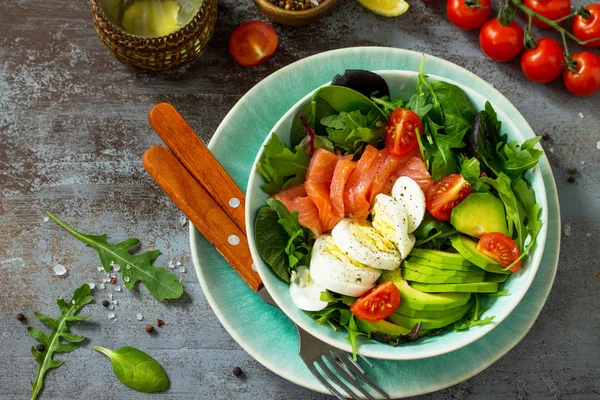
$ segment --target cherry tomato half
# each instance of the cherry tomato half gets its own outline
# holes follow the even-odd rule
[[[521,256],[517,245],[510,237],[498,232],[492,232],[483,235],[479,240],[477,246],[477,250],[498,262],[500,264],[506,267],[510,265]],[[510,271],[517,272],[520,267],[520,260],[514,266],[510,268]]]
[[[565,85],[570,92],[578,96],[588,96],[593,94],[600,90],[600,57],[589,51],[584,51],[572,55],[573,60],[577,61],[576,73],[565,69],[563,73],[563,78]]]
[[[459,174],[451,174],[435,182],[433,186],[426,192],[426,208],[436,219],[444,221],[450,220],[452,209],[465,199],[472,191],[471,185]]]
[[[599,39],[595,41],[585,44],[585,46],[595,48],[600,46],[600,4],[592,4],[585,7],[591,13],[591,17],[587,20],[580,16],[575,16],[573,20],[572,31],[575,36],[581,41],[585,41],[593,39]]]
[[[254,66],[264,62],[273,55],[278,43],[278,39],[275,31],[270,25],[262,21],[254,20],[245,23],[236,28],[231,34],[229,42],[229,49],[230,53],[236,62],[244,66]]]
[[[418,146],[418,142],[416,129],[421,137],[423,133],[423,127],[422,122],[418,115],[412,111],[400,107],[393,111],[388,120],[385,128],[386,138],[386,147],[390,154],[397,157],[408,154],[415,150]]]
[[[524,5],[528,8],[549,19],[554,21],[569,15],[571,11],[571,0],[524,0]],[[550,28],[550,26],[536,18],[533,18],[532,23],[541,28]]]
[[[495,18],[485,23],[480,32],[479,38],[481,48],[486,55],[494,60],[502,62],[507,62],[513,60],[520,53],[523,48],[524,31],[520,26],[513,21],[509,24],[505,26],[501,25],[497,18]]]
[[[552,81],[559,77],[563,69],[564,53],[560,44],[551,38],[542,38],[537,41],[537,46],[534,50],[526,49],[521,57],[521,68],[525,76],[534,82],[547,83]]]
[[[453,24],[463,30],[472,30],[480,28],[490,16],[491,11],[490,0],[448,0],[446,9],[448,17]],[[478,5],[472,3],[478,3]]]
[[[360,318],[367,321],[376,321],[384,319],[390,316],[398,307],[400,303],[400,293],[398,289],[392,281],[388,281],[378,285],[362,296],[350,307],[350,311],[355,315]]]

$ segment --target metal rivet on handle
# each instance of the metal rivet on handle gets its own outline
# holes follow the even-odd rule
[[[238,208],[241,204],[240,200],[237,198],[234,197],[229,200],[229,206],[232,208]]]
[[[228,243],[235,246],[236,244],[237,246],[240,242],[240,238],[236,235],[230,235],[228,238]]]

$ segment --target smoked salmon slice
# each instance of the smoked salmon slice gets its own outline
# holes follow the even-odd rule
[[[309,180],[304,183],[304,185],[308,196],[314,203],[318,210],[318,214],[322,225],[323,231],[327,232],[333,228],[343,217],[343,215],[339,215],[335,213],[330,196],[330,184],[326,182],[317,182]]]
[[[277,200],[281,201],[290,212],[298,211],[298,220],[301,226],[311,230],[316,236],[322,235],[323,229],[318,210],[313,201],[308,197],[303,184],[297,184],[289,187],[272,196]]]
[[[433,180],[432,180],[426,165],[420,157],[415,156],[409,159],[396,171],[392,174],[383,192],[388,194],[397,179],[401,176],[406,176],[412,178],[420,187],[425,194],[433,185]]]
[[[330,188],[330,196],[334,212],[339,216],[343,217],[345,214],[344,199],[344,195],[347,183],[353,171],[355,170],[357,163],[348,159],[342,159],[336,164]]]
[[[370,208],[367,203],[366,207],[364,203],[356,204],[356,198],[355,193],[359,190],[363,190],[366,183],[367,177],[373,165],[377,160],[379,156],[379,152],[374,146],[367,145],[361,157],[358,161],[355,169],[352,173],[348,181],[344,195],[344,205],[345,215],[353,218],[362,219],[357,216],[367,216]],[[366,178],[362,178],[364,174]]]
[[[306,180],[321,183],[325,182],[330,183],[333,177],[335,167],[339,159],[336,155],[322,148],[317,148],[313,154],[310,160],[306,176]]]

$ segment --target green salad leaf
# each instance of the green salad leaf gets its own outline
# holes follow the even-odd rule
[[[398,108],[404,107],[404,103],[402,99],[390,100],[389,96],[384,96],[379,98],[372,95],[371,99],[384,115],[387,120],[394,110]]]
[[[138,281],[142,282],[151,294],[161,301],[168,299],[178,299],[183,293],[183,286],[177,281],[177,277],[161,267],[153,267],[152,263],[160,254],[160,250],[154,250],[139,254],[131,254],[129,250],[139,245],[139,240],[135,238],[130,238],[114,245],[108,243],[105,235],[93,235],[81,233],[70,227],[56,217],[51,213],[47,211],[47,215],[63,228],[84,243],[95,249],[98,253],[103,267],[106,272],[110,272],[113,264],[119,264],[125,287],[131,290]]]
[[[536,239],[541,229],[543,224],[540,219],[540,209],[539,204],[536,203],[535,192],[523,178],[520,178],[513,183],[513,192],[525,211],[526,215],[525,223],[530,239],[524,250],[522,252],[520,257],[513,264],[523,258],[531,249],[535,244]]]
[[[500,155],[502,162],[502,171],[513,179],[521,177],[525,171],[535,167],[543,153],[543,152],[534,148],[541,138],[541,136],[537,136],[527,140],[522,145],[518,145],[515,141],[510,142],[503,146]]]
[[[413,233],[416,239],[415,247],[422,248],[441,250],[447,247],[452,247],[449,244],[449,238],[457,233],[456,229],[447,221],[441,221],[434,218],[431,214],[427,212],[423,220],[417,229]]]
[[[366,332],[361,331],[355,323],[354,316],[346,304],[332,303],[322,310],[315,312],[311,315],[315,322],[321,325],[326,323],[331,326],[331,328],[337,331],[342,326],[346,331],[348,335],[345,339],[351,344],[354,361],[357,359],[357,338],[362,335],[368,336]]]
[[[472,187],[474,192],[489,192],[489,186],[481,180],[481,168],[479,160],[475,158],[468,158],[459,153],[458,157],[459,165],[459,170],[464,179],[467,180]]]
[[[54,360],[53,357],[56,353],[66,353],[77,349],[85,337],[70,333],[69,328],[69,323],[86,320],[89,316],[83,317],[77,315],[84,306],[92,302],[92,297],[89,296],[90,292],[90,288],[88,284],[84,284],[76,289],[71,300],[65,301],[62,297],[58,298],[57,303],[61,312],[60,316],[55,319],[37,312],[35,312],[35,316],[43,323],[53,330],[50,334],[46,334],[39,330],[31,326],[27,327],[28,333],[45,347],[40,352],[35,346],[31,348],[31,353],[38,363],[38,368],[36,378],[31,384],[33,389],[31,399],[35,400],[43,389],[45,375],[49,370],[60,367],[65,361],[59,360]]]
[[[261,189],[268,194],[275,194],[283,188],[292,185],[299,184],[304,182],[309,162],[309,157],[305,150],[300,146],[296,146],[293,151],[286,147],[279,139],[277,135],[273,133],[265,146],[261,161],[257,164],[257,168],[268,183],[261,185]]]
[[[164,391],[169,388],[170,382],[168,377],[162,366],[156,360],[146,353],[133,347],[128,346],[122,347],[116,351],[98,346],[93,346],[94,349],[108,357],[112,364],[115,375],[121,382],[132,389],[141,392],[151,393]]]
[[[445,135],[452,138],[451,141],[455,144],[453,148],[459,148],[465,146],[462,142],[464,136],[471,128],[476,112],[467,95],[462,89],[455,85],[448,82],[433,80],[431,82],[431,89],[435,94],[437,101],[441,107],[443,112],[443,123]]]
[[[481,315],[487,310],[481,307],[481,302],[480,295],[474,292],[475,298],[474,305],[464,318],[454,323],[454,331],[464,331],[476,326],[483,326],[488,324],[492,322],[495,317],[491,316],[483,319],[481,319]]]
[[[359,110],[348,112],[341,112],[336,115],[331,115],[322,119],[321,123],[326,127],[328,139],[332,141],[336,147],[343,150],[345,154],[354,154],[361,151],[365,144],[376,145],[384,140],[384,125],[380,121],[379,114],[371,109],[368,114],[364,114]]]
[[[306,135],[306,129],[299,116],[303,115],[307,123],[315,130],[315,108],[316,104],[313,100],[303,106],[299,114],[294,117],[290,134],[290,139],[292,148],[299,146]]]

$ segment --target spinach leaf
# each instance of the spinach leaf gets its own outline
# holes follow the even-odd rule
[[[282,225],[278,223],[279,217],[276,211],[268,206],[264,206],[259,209],[255,222],[255,238],[257,250],[261,257],[272,269],[278,277],[288,283],[290,282],[290,274],[286,252],[289,238],[285,229]]]
[[[432,80],[431,87],[443,111],[443,123],[445,134],[451,137],[455,140],[462,141],[464,136],[471,128],[472,122],[476,115],[476,111],[465,92],[457,86],[448,82]]]
[[[390,95],[389,88],[386,81],[382,77],[375,73],[366,70],[346,69],[343,75],[336,75],[333,79],[331,84],[337,86],[344,86],[353,89],[370,98],[375,93],[378,97],[389,96]]]
[[[61,221],[47,210],[47,215],[63,228],[82,242],[95,249],[98,253],[103,267],[106,272],[111,272],[113,263],[119,265],[125,287],[131,290],[138,281],[142,282],[151,294],[161,301],[168,299],[178,299],[183,293],[183,286],[177,281],[177,277],[161,267],[153,267],[152,263],[160,254],[160,250],[154,250],[139,254],[130,254],[129,249],[134,248],[139,244],[139,240],[135,238],[129,238],[115,245],[109,244],[106,239],[106,235],[91,235],[78,232]]]
[[[309,162],[309,158],[306,152],[300,146],[296,146],[293,151],[287,148],[279,139],[277,135],[273,133],[265,146],[261,161],[257,164],[257,168],[268,182],[262,185],[260,189],[269,194],[274,194],[283,188],[292,185],[304,182]]]
[[[525,224],[526,215],[526,211],[524,207],[517,199],[511,187],[511,179],[505,174],[501,172],[497,179],[492,179],[488,177],[482,177],[483,181],[493,187],[504,204],[508,226],[509,237],[514,239],[520,251],[523,252],[524,248],[524,242],[527,235],[527,232]]]
[[[479,123],[476,128],[476,157],[488,168],[488,172],[492,172],[494,176],[498,176],[502,169],[501,161],[499,160],[498,153],[504,145],[507,137],[501,137],[500,133],[501,123],[499,122],[495,111],[489,102],[486,102],[484,111],[480,111],[479,116]]]
[[[460,154],[459,155],[459,167],[460,173],[463,177],[463,178],[469,182],[475,192],[488,192],[490,187],[481,180],[481,173],[479,160],[475,158],[467,158]]]
[[[170,384],[169,378],[161,365],[156,360],[146,353],[133,347],[128,346],[122,347],[117,350],[112,350],[98,346],[93,346],[94,349],[108,357],[112,364],[115,375],[121,382],[130,388],[140,392],[152,393],[167,390]]]
[[[416,113],[422,120],[428,113],[434,107],[433,104],[429,103],[425,95],[414,94],[410,97],[408,105],[408,109],[409,109]]]
[[[60,367],[65,361],[59,360],[54,360],[53,357],[56,353],[67,353],[79,348],[79,343],[83,341],[85,337],[73,334],[69,332],[69,323],[73,322],[86,320],[90,316],[82,317],[77,315],[81,309],[92,301],[92,297],[89,296],[90,292],[90,288],[87,283],[76,289],[70,301],[65,301],[62,297],[58,298],[57,303],[62,314],[55,319],[37,312],[35,312],[35,316],[43,323],[53,330],[49,335],[31,326],[26,327],[30,335],[44,345],[43,351],[38,351],[35,346],[31,348],[31,353],[38,363],[38,368],[35,380],[31,384],[33,389],[31,399],[36,399],[42,390],[44,385],[45,374],[51,369]]]
[[[321,99],[328,103],[337,113],[344,112],[349,113],[354,111],[361,110],[366,114],[373,108],[378,113],[380,118],[385,118],[385,116],[373,102],[370,98],[352,89],[341,86],[326,86],[317,90],[313,95],[313,100]]]
[[[340,114],[328,116],[321,120],[322,124],[327,127],[328,139],[332,141],[336,147],[343,150],[345,154],[355,154],[363,149],[365,144],[376,145],[384,140],[384,129],[383,124],[379,122],[378,115],[374,115],[372,111],[365,115],[358,110],[350,112],[340,112]]]

